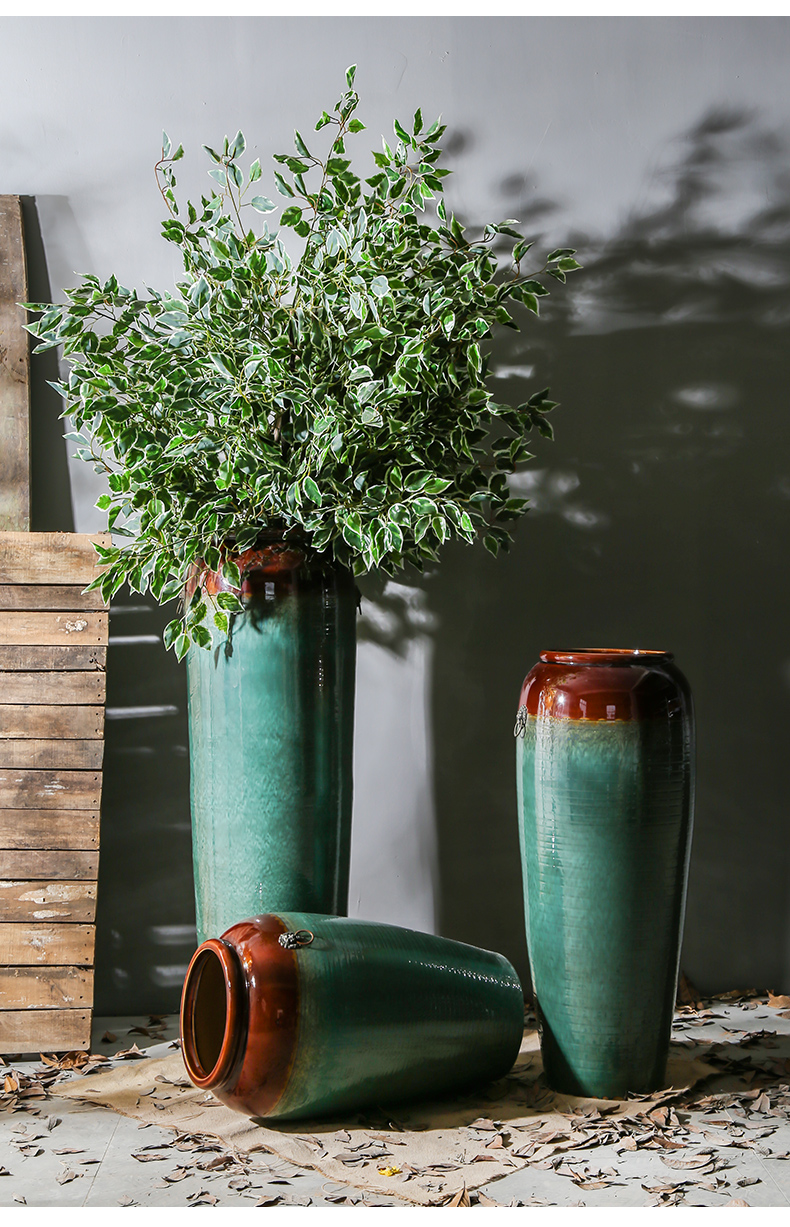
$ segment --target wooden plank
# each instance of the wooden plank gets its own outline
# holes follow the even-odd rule
[[[64,706],[0,704],[0,731],[6,739],[25,738],[50,740],[57,738],[88,740],[102,737],[104,728],[104,706]]]
[[[93,969],[71,967],[46,968],[38,967],[0,967],[0,1011],[10,1010],[67,1009],[90,1007],[93,993]]]
[[[56,881],[52,882],[32,881],[0,881],[0,922],[21,922],[44,921],[92,924],[95,920],[97,883],[84,881]]]
[[[93,534],[6,532],[0,535],[0,584],[56,584],[85,585],[93,580],[97,573],[98,557],[93,547],[93,541],[108,548],[112,541],[108,533]]]
[[[0,739],[0,768],[14,768],[18,767],[48,769],[68,769],[99,770],[102,766],[104,743],[101,739],[88,740],[56,739],[37,740],[33,739]]]
[[[98,851],[81,851],[38,849],[25,850],[11,849],[0,849],[0,880],[72,880],[96,881],[98,874]]]
[[[27,1011],[0,1011],[0,1052],[7,1054],[14,1053],[51,1053],[81,1051],[88,1051],[90,1047],[91,1010],[68,1009],[64,1010]]]
[[[63,611],[104,610],[106,606],[99,590],[84,592],[82,587],[78,585],[27,584],[0,584],[0,610],[46,610]]]
[[[0,771],[0,808],[14,809],[27,808],[37,809],[78,810],[99,808],[101,796],[101,773],[88,771],[55,771],[17,768]]]
[[[72,613],[21,611],[4,611],[0,619],[0,644],[11,645],[60,646],[83,645],[98,646],[107,644],[108,636],[108,616],[107,612],[84,611]]]
[[[29,672],[15,671],[7,673],[0,672],[0,694],[3,704],[94,705],[104,703],[106,692],[106,673],[93,671],[79,672],[72,671],[60,672]]]
[[[99,810],[91,811],[32,809],[0,809],[0,848],[19,850],[38,849],[93,850],[99,847]]]
[[[90,966],[93,962],[95,926],[88,924],[58,924],[42,922],[28,923],[2,923],[0,925],[0,965],[34,966],[39,964],[53,966]]]
[[[0,530],[27,534],[30,526],[30,394],[28,334],[24,330],[28,313],[17,305],[27,300],[27,277],[21,204],[18,196],[0,195],[0,458]]]
[[[72,645],[68,646],[44,646],[0,645],[0,671],[69,671],[73,670],[88,671],[105,670],[107,647]]]

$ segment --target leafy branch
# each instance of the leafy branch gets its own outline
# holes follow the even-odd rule
[[[521,262],[532,246],[512,219],[488,226],[474,239],[445,206],[440,120],[425,128],[419,109],[409,129],[394,121],[394,141],[374,152],[375,173],[363,182],[354,172],[345,144],[362,130],[352,67],[334,111],[322,113],[314,129],[331,137],[325,153],[314,153],[297,130],[293,154],[275,154],[274,188],[285,200],[276,231],[265,220],[278,206],[257,187],[264,173],[257,158],[244,170],[246,141],[242,132],[209,153],[212,191],[180,212],[174,166],[184,155],[165,135],[155,173],[168,213],[161,233],[181,251],[185,277],[170,294],[149,290],[146,298],[110,279],[86,276],[61,305],[27,304],[40,317],[27,328],[40,341],[35,352],[59,345],[70,364],[69,376],[57,387],[74,422],[78,455],[108,476],[109,492],[98,501],[117,540],[101,553],[105,568],[97,584],[107,600],[125,583],[164,602],[181,592],[196,569],[222,571],[230,586],[240,587],[237,559],[265,531],[283,533],[315,553],[358,574],[377,567],[390,575],[407,563],[422,569],[449,538],[483,542],[494,555],[510,544],[508,525],[526,511],[526,500],[511,497],[507,477],[531,457],[527,438],[533,430],[552,438],[547,388],[517,406],[497,403],[489,387],[486,343],[498,326],[520,327],[508,308],[513,303],[537,316],[548,278],[561,282],[579,266],[568,247],[550,252],[539,271],[522,275]],[[198,582],[183,613],[167,627],[165,640],[182,657],[191,643],[209,646],[242,605],[232,591],[211,599]],[[503,278],[491,245],[499,235],[510,242],[510,275]],[[281,235],[290,228],[301,242],[298,257],[289,253]],[[254,226],[243,220],[247,209],[263,218]]]

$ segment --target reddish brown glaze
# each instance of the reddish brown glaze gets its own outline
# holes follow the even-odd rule
[[[237,565],[242,575],[241,589],[233,586],[220,574],[197,564],[192,570],[186,585],[186,597],[190,599],[198,582],[208,595],[214,596],[221,592],[232,592],[239,595],[245,603],[265,596],[265,583],[275,583],[278,595],[284,595],[283,589],[292,586],[294,574],[302,568],[306,560],[306,553],[297,546],[282,540],[259,544],[237,555],[230,549],[225,549],[221,552]]]
[[[232,926],[220,939],[211,939],[200,946],[189,965],[182,995],[181,1016],[182,1052],[189,1077],[198,1087],[210,1089],[219,1100],[248,1115],[265,1116],[271,1113],[284,1091],[293,1064],[297,1038],[299,994],[296,952],[282,948],[277,939],[287,928],[276,915],[259,916]],[[201,1003],[201,1010],[194,1010],[206,957],[217,956],[225,974],[226,1004],[225,1028],[216,1065],[207,1070],[201,1062],[196,1041],[196,1022],[207,1003]]]
[[[688,709],[691,694],[686,680],[673,663],[670,652],[623,649],[582,649],[577,651],[545,651],[523,682],[519,703],[530,715],[566,719],[611,720],[637,720],[670,715]]]

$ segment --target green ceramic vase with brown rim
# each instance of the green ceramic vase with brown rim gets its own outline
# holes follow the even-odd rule
[[[374,1105],[381,1111],[400,1101],[472,1090],[507,1075],[518,1055],[523,1031],[523,996],[518,976],[504,956],[438,936],[371,921],[288,912],[250,917],[199,947],[186,974],[181,1009],[182,1054],[191,1080],[232,1108],[249,1116],[290,1120],[352,1111]]]
[[[211,650],[191,647],[187,659],[193,854],[198,940],[223,931],[243,917],[276,909],[303,910],[342,915],[347,911],[352,797],[356,591],[352,573],[283,540],[265,540],[236,558],[243,576],[241,598],[245,612],[232,618],[228,637],[215,633]],[[203,572],[199,581],[209,595],[229,586],[218,574]]]
[[[528,946],[546,1079],[554,1090],[607,1098],[652,1091],[663,1086],[676,990],[692,826],[694,783],[694,735],[692,701],[688,684],[667,652],[590,649],[581,651],[545,652],[524,681],[516,725],[519,822]]]

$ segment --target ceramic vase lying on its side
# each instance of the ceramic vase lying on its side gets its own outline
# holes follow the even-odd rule
[[[258,916],[234,925],[218,939],[210,939],[199,947],[187,972],[181,1006],[182,1054],[191,1080],[231,1107],[250,1116],[295,1119],[467,1089],[506,1075],[517,1057],[523,1032],[523,993],[516,973],[503,956],[447,939],[379,923],[304,913],[281,913]]]
[[[654,1090],[663,1085],[676,989],[692,825],[694,784],[694,734],[691,690],[669,653],[594,649],[576,652],[545,652],[524,681],[516,725],[520,833],[528,946],[546,1076],[550,1087],[568,1093],[608,1098]]]

